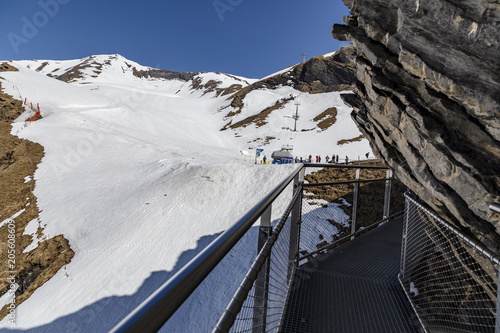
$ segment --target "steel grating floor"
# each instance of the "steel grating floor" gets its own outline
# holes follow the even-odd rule
[[[417,319],[397,279],[399,270],[403,221],[399,218],[380,227],[298,267],[284,321],[282,332],[339,332],[400,333],[421,332]]]

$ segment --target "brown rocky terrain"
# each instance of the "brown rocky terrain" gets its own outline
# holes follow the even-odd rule
[[[317,122],[317,126],[323,131],[327,129],[335,123],[337,119],[337,110],[335,107],[331,107],[326,110],[314,118],[313,117],[313,121]]]
[[[68,241],[60,234],[49,239],[42,234],[44,226],[38,218],[39,210],[37,206],[37,200],[32,191],[35,185],[34,175],[37,165],[43,157],[44,151],[41,145],[27,140],[23,140],[10,134],[12,121],[25,111],[21,102],[2,92],[0,84],[0,188],[0,222],[9,219],[18,212],[25,210],[13,219],[15,226],[15,259],[14,268],[8,266],[8,237],[9,233],[8,224],[4,224],[0,229],[0,295],[5,294],[11,286],[7,280],[10,275],[9,271],[15,271],[15,281],[20,286],[16,292],[16,306],[26,300],[37,288],[45,283],[73,258],[74,253],[70,248]],[[26,226],[32,220],[38,220],[38,247],[28,252],[22,253],[32,242],[32,236],[24,234]],[[12,66],[1,64],[0,71],[13,70]],[[0,320],[7,314],[9,310],[5,306],[0,312]]]
[[[256,127],[260,127],[267,124],[266,120],[269,114],[274,111],[284,107],[284,105],[293,100],[293,96],[288,98],[286,98],[277,101],[274,105],[265,109],[259,113],[255,115],[251,116],[233,124],[229,123],[224,127],[223,126],[222,130],[226,130],[227,128],[234,129],[238,128],[245,127],[251,124],[255,124]]]
[[[230,86],[225,88],[221,88],[220,85],[223,82],[216,80],[210,80],[204,84],[202,82],[202,78],[198,76],[193,76],[192,81],[191,88],[198,90],[202,90],[204,95],[208,93],[215,92],[216,97],[223,96],[234,93],[242,89],[243,85],[241,84],[233,84]],[[238,81],[244,81],[234,76],[227,75]],[[220,74],[219,72],[215,74]]]
[[[500,253],[500,216],[489,209],[489,203],[500,201],[500,67],[500,5],[497,1],[477,0],[437,0],[433,1],[397,0],[343,0],[351,10],[351,16],[344,18],[346,25],[335,25],[332,33],[335,38],[351,41],[357,55],[352,58],[358,80],[354,87],[355,94],[343,96],[345,102],[354,108],[353,117],[361,131],[370,141],[375,154],[394,170],[397,177],[441,216],[483,244],[496,254]]]
[[[133,68],[134,75],[140,78],[146,78],[150,77],[155,78],[162,78],[168,80],[177,79],[183,81],[188,81],[194,77],[198,73],[184,72],[178,72],[160,69],[140,70]]]
[[[356,80],[354,73],[354,66],[350,60],[355,56],[355,50],[350,46],[342,48],[332,56],[328,57],[320,56],[314,57],[305,62],[295,66],[285,73],[279,74],[260,81],[255,84],[260,88],[264,88],[273,89],[281,85],[289,85],[303,92],[316,93],[321,93],[335,91],[351,90],[351,86]]]

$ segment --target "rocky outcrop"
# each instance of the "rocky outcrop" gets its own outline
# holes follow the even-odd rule
[[[18,69],[12,66],[6,62],[4,62],[0,64],[0,72],[7,71],[18,71]]]
[[[495,253],[500,253],[500,217],[489,210],[488,205],[500,199],[500,42],[500,3],[486,0],[343,0],[351,10],[351,16],[344,19],[346,25],[335,25],[332,33],[335,38],[351,41],[357,53],[352,59],[358,81],[354,88],[355,95],[344,95],[344,101],[353,107],[353,117],[360,129],[371,142],[374,153],[393,168],[397,177],[438,213],[467,233],[474,236]]]
[[[133,67],[133,74],[140,78],[157,78],[169,80],[175,79],[183,81],[188,81],[192,79],[198,73],[184,72],[178,72],[160,69],[154,69],[152,68],[148,70],[138,70]]]
[[[355,52],[352,46],[343,47],[332,55],[322,55],[312,58],[306,62],[289,67],[272,76],[267,77],[252,84],[244,87],[229,97],[230,104],[220,110],[230,108],[225,119],[229,122],[220,130],[234,129],[242,126],[244,127],[257,120],[261,121],[266,118],[269,113],[282,107],[294,98],[288,98],[282,101],[277,101],[276,105],[263,110],[258,116],[253,115],[237,123],[232,123],[232,117],[240,113],[244,106],[244,99],[250,92],[260,89],[268,89],[272,90],[284,86],[289,86],[302,92],[306,92],[311,94],[350,90],[353,88],[353,84],[357,81],[355,74],[355,66],[352,60],[355,56]],[[327,125],[320,128],[326,129]],[[329,126],[335,122],[334,120]]]
[[[355,51],[351,46],[341,48],[338,52],[330,56],[320,56],[314,57],[303,63],[290,67],[290,69],[279,74],[269,77],[257,82],[255,85],[259,88],[275,89],[276,87],[288,85],[303,92],[314,93],[320,93],[336,91],[350,90],[352,85],[356,80],[354,70],[354,66],[350,60],[355,55]]]

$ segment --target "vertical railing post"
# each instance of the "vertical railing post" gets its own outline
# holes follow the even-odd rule
[[[289,253],[289,264],[287,278],[287,282],[291,278],[291,274],[294,268],[297,263],[297,255],[299,247],[298,236],[299,238],[299,228],[301,220],[302,206],[302,194],[300,194],[292,209],[291,216],[290,238]],[[293,198],[298,191],[302,191],[302,185],[304,178],[305,168],[302,169],[297,175],[294,180],[293,191]]]
[[[410,213],[409,202],[405,197],[404,223],[403,238],[402,240],[401,257],[400,274],[401,280],[405,277],[406,265],[406,255],[408,236],[409,215]]]
[[[269,280],[270,262],[270,258],[268,258],[263,266],[255,283],[255,294],[253,314],[253,325],[252,333],[262,333],[266,331],[266,326]],[[271,221],[272,205],[270,205],[264,212],[260,218],[260,225],[258,239],[258,244],[257,253],[259,253],[266,243],[272,232]]]
[[[387,219],[390,215],[390,204],[391,190],[393,173],[392,169],[388,169],[386,175],[387,180],[385,182],[385,191],[384,204],[383,219]]]
[[[500,269],[499,272],[497,276],[497,296],[496,309],[495,328],[495,333],[500,333]]]
[[[496,307],[495,326],[495,333],[500,333],[500,268],[499,271],[497,275],[497,296]],[[489,205],[490,210],[494,211],[492,212],[500,213],[500,205],[496,204],[497,203],[493,203]]]
[[[353,202],[352,217],[352,221],[351,234],[354,234],[356,230],[357,210],[358,197],[359,187],[359,183],[355,183],[354,188]],[[356,180],[359,180],[360,176],[360,169],[356,169]],[[351,240],[352,240],[356,237],[352,235]]]

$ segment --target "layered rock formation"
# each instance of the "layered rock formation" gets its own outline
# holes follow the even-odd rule
[[[314,57],[303,63],[291,67],[286,71],[259,81],[255,86],[273,89],[281,85],[289,85],[302,92],[317,93],[336,91],[350,90],[352,85],[356,80],[354,73],[354,66],[349,60],[355,53],[353,47],[342,47],[338,52],[330,56],[326,56],[322,55]]]
[[[353,94],[344,96],[345,102],[354,108],[353,117],[361,130],[370,141],[375,154],[386,161],[404,183],[438,213],[467,233],[474,236],[495,253],[500,253],[500,217],[488,209],[490,203],[499,201],[500,187],[500,3],[490,0],[343,0],[351,10],[351,16],[344,19],[346,25],[335,25],[332,34],[336,39],[351,41],[357,52],[351,59],[356,68],[357,83]]]

